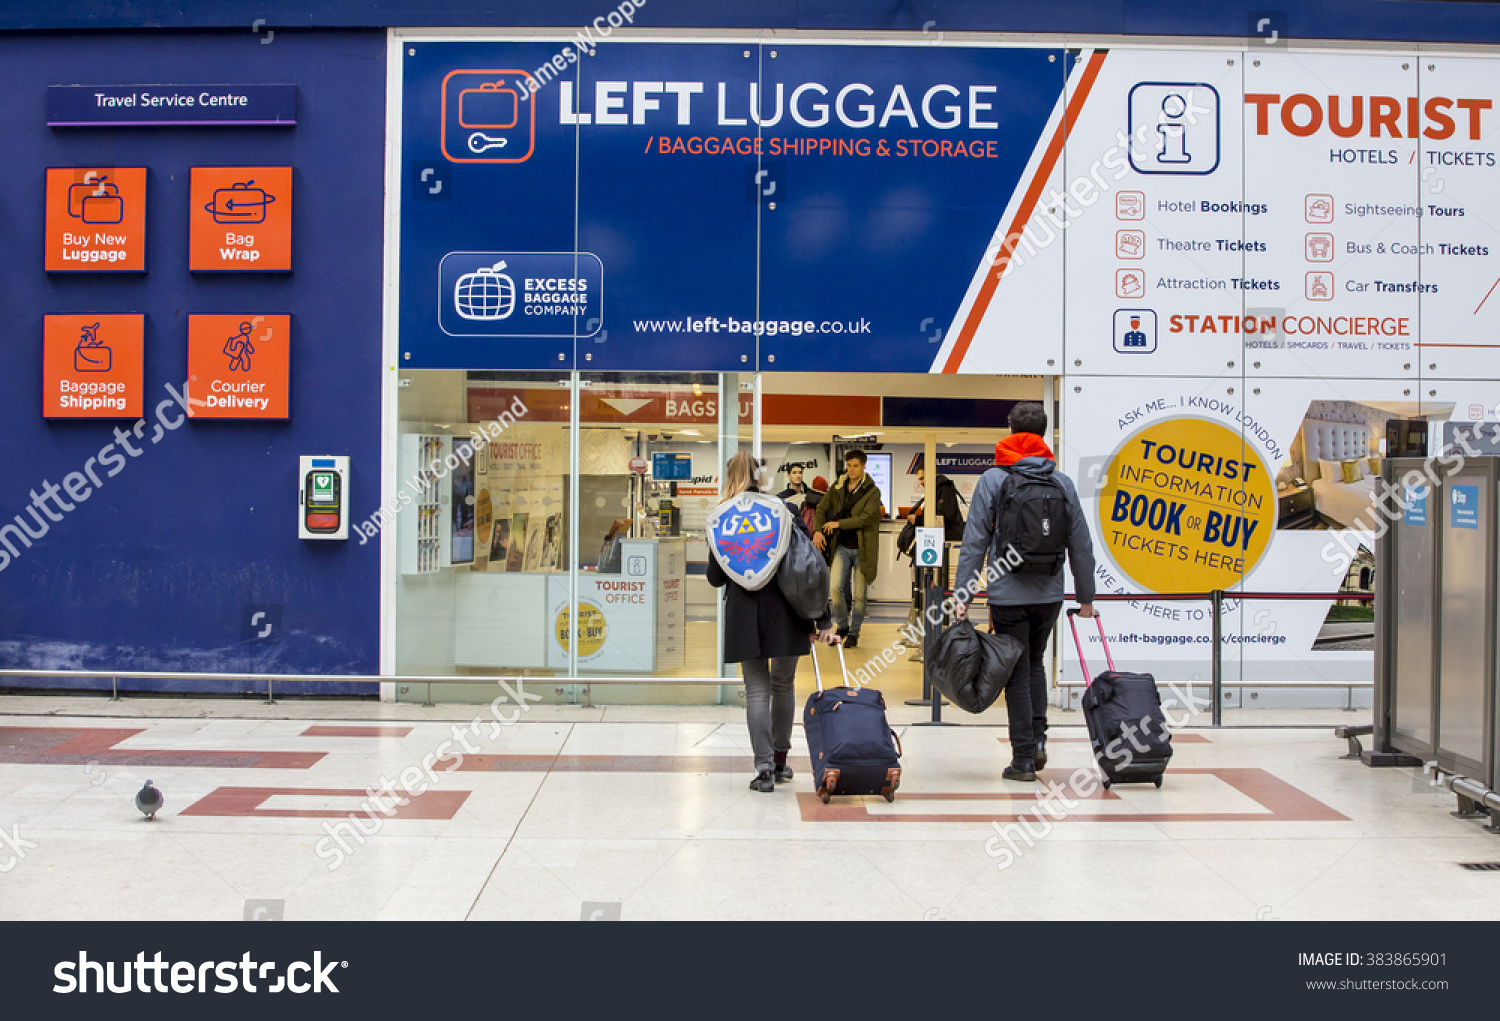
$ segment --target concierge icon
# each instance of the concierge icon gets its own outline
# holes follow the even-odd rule
[[[1124,354],[1153,354],[1157,349],[1157,313],[1151,309],[1118,309],[1114,314],[1114,351]]]

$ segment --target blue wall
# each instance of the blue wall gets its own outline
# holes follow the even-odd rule
[[[635,27],[659,27],[892,31],[905,33],[977,31],[1124,35],[1248,37],[1259,18],[1271,13],[1278,23],[1279,38],[1487,43],[1500,42],[1500,4],[1439,0],[1321,0],[1269,3],[1264,0],[1076,0],[1051,4],[1027,0],[640,0]],[[236,0],[84,0],[66,4],[51,0],[13,0],[0,9],[0,29],[236,28],[247,33],[257,18],[283,38],[300,29],[337,26],[454,27],[554,26],[576,30],[614,9],[620,0],[385,0],[265,0],[249,6]]]
[[[0,666],[23,668],[375,673],[379,664],[379,566],[377,544],[299,541],[296,532],[298,454],[350,454],[352,461],[351,509],[366,514],[379,500],[384,106],[384,35],[378,31],[307,32],[278,36],[270,46],[245,33],[0,35],[0,138],[4,138],[6,173],[0,176],[0,237],[6,256],[0,287],[0,328],[7,364],[0,376],[1,524],[30,504],[29,491],[83,467],[126,421],[43,421],[41,407],[42,315],[49,313],[146,313],[146,399],[152,409],[185,377],[187,316],[191,313],[290,313],[293,318],[290,422],[193,421],[143,444],[144,451],[0,573]],[[190,274],[187,269],[188,167],[239,163],[294,166],[293,274]],[[47,84],[291,82],[298,86],[298,123],[294,128],[50,129],[44,125]],[[42,259],[45,167],[101,164],[149,167],[147,274],[45,274]],[[241,640],[246,604],[283,605],[281,641],[264,645]],[[243,683],[226,681],[197,689],[239,691]]]

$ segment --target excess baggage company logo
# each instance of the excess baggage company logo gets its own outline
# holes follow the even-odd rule
[[[598,256],[585,252],[449,252],[438,266],[438,325],[449,336],[493,337],[582,338],[596,335],[601,328],[603,268]]]
[[[1277,502],[1270,471],[1238,431],[1212,420],[1187,415],[1158,421],[1135,432],[1112,454],[1098,498],[1098,515],[1104,545],[1112,561],[1129,580],[1148,592],[1203,592],[1229,588],[1243,581],[1263,557],[1275,526]]]
[[[448,73],[443,79],[441,93],[440,145],[445,158],[454,163],[510,164],[525,162],[535,149],[535,105],[532,92],[523,85],[529,72],[516,69],[459,69]]]
[[[1129,162],[1136,173],[1156,175],[1204,175],[1212,173],[1220,163],[1220,104],[1218,91],[1211,85],[1201,82],[1148,82],[1137,83],[1130,91],[1128,99],[1128,129],[1132,144],[1129,151]]]

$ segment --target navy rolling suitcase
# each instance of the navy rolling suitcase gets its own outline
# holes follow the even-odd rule
[[[901,775],[899,739],[888,723],[883,696],[878,690],[848,686],[824,690],[818,666],[815,643],[812,656],[818,690],[809,697],[804,708],[804,727],[818,796],[826,805],[832,795],[880,794],[888,801],[894,801]],[[847,672],[841,643],[837,650],[847,686]]]
[[[1087,684],[1081,705],[1095,756],[1105,775],[1103,786],[1106,790],[1114,783],[1152,783],[1159,788],[1172,753],[1170,735],[1160,705],[1160,696],[1151,674],[1115,671],[1101,619],[1095,616],[1109,669],[1090,679],[1075,621],[1076,609],[1068,609],[1068,618]]]

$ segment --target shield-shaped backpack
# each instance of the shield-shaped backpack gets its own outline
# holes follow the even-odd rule
[[[765,586],[774,576],[788,545],[792,525],[786,505],[777,497],[764,493],[746,492],[718,506],[707,515],[706,524],[709,549],[725,573],[743,588],[754,592]]]

